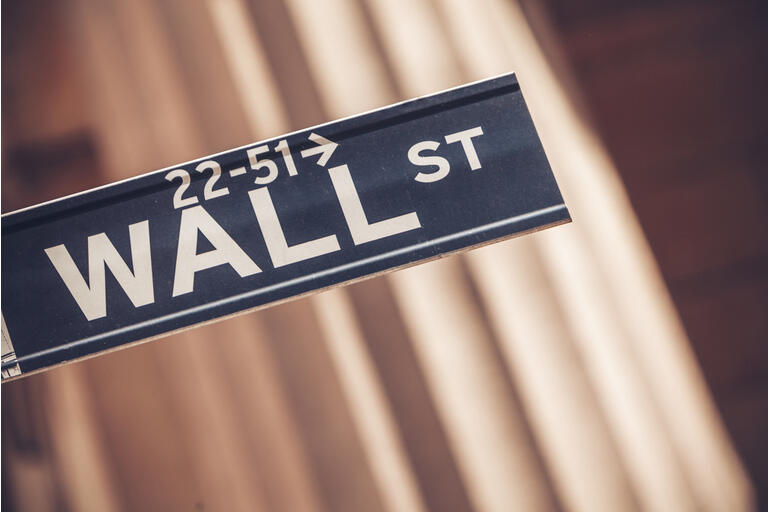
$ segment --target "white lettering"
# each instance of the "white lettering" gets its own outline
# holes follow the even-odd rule
[[[372,223],[368,222],[367,217],[361,203],[353,182],[347,164],[328,169],[330,176],[355,245],[361,244],[421,227],[417,214],[413,212]]]
[[[202,206],[196,206],[182,210],[173,290],[172,297],[192,292],[194,288],[194,277],[196,272],[208,269],[225,264],[230,264],[240,277],[244,277],[261,272],[260,268],[251,259]],[[197,254],[198,231],[202,233],[211,243],[215,248],[210,251]]]
[[[47,255],[85,316],[89,321],[106,316],[106,288],[105,265],[111,270],[115,278],[135,307],[146,305],[154,302],[150,244],[148,221],[143,221],[129,226],[131,258],[134,269],[133,274],[104,232],[88,237],[88,284],[84,279],[64,244],[44,249]]]
[[[332,252],[341,250],[335,235],[331,235],[290,246],[288,245],[269,192],[266,188],[260,188],[249,192],[252,205],[262,232],[273,264],[275,268],[312,258]]]
[[[422,156],[421,152],[427,150],[434,151],[441,145],[435,141],[423,141],[415,144],[408,150],[408,158],[412,164],[422,166],[434,165],[438,168],[430,173],[419,172],[415,177],[416,182],[429,183],[438,181],[447,176],[450,170],[450,164],[445,158],[436,155],[430,156]]]
[[[470,165],[471,170],[476,170],[482,168],[471,138],[483,135],[482,127],[478,126],[473,128],[445,136],[446,143],[451,143],[460,142]]]

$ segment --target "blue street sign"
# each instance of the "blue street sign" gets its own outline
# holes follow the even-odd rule
[[[474,246],[567,222],[570,218],[537,135],[515,76],[509,74],[231,150],[2,216],[2,298],[3,378],[19,375],[321,289]]]

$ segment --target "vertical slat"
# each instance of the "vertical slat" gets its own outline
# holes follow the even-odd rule
[[[301,300],[287,305],[264,311],[261,317],[287,393],[297,419],[297,423],[315,477],[326,507],[330,510],[361,510],[382,511],[381,490],[376,485],[343,389],[324,339],[312,303],[308,300]]]
[[[508,395],[505,375],[497,363],[488,333],[462,279],[462,271],[457,261],[449,259],[393,274],[391,279],[437,405],[446,424],[448,434],[474,503],[481,510],[540,509],[553,508],[556,502],[546,484],[547,480],[527,434],[524,416]],[[461,81],[458,64],[447,50],[449,44],[427,2],[371,1],[367,3],[394,67],[397,82],[410,97],[455,85]]]
[[[191,507],[195,504],[197,485],[190,477],[187,449],[176,434],[181,427],[169,414],[167,397],[151,345],[81,363],[93,393],[94,413],[98,418],[120,489],[120,498],[126,509],[166,510],[183,503]],[[141,68],[147,64],[130,43],[134,35],[126,41],[124,34],[133,34],[133,23],[139,23],[139,35],[149,30],[145,6],[132,6],[140,11],[126,17],[113,2],[94,2],[82,0],[77,2],[71,18],[76,32],[81,35],[81,48],[89,65],[86,69],[92,98],[94,125],[103,150],[101,160],[105,164],[104,181],[111,181],[163,164],[160,142],[169,136],[154,136],[147,126],[148,119],[153,119],[156,126],[167,122],[168,108],[148,113],[147,98],[138,93],[137,81],[153,79],[158,66],[148,71]],[[163,47],[141,46],[148,54],[148,60],[162,59]],[[160,64],[159,83],[171,72]],[[167,91],[160,91],[160,97],[148,100],[154,103],[168,97]],[[179,133],[166,125],[165,130],[174,136]],[[188,147],[175,148],[180,154]],[[167,154],[166,158],[173,159],[175,154]],[[155,26],[154,43],[158,36]]]
[[[517,4],[492,0],[486,4],[509,53],[521,71],[521,79],[538,128],[571,206],[583,214],[580,241],[544,234],[540,237],[545,253],[559,269],[554,282],[569,289],[568,293],[575,329],[585,328],[587,308],[594,308],[591,328],[580,335],[583,342],[593,343],[592,362],[604,360],[608,349],[617,358],[603,368],[615,372],[615,365],[631,369],[630,373],[620,373],[596,384],[603,394],[612,393],[612,387],[621,382],[635,389],[647,409],[625,409],[626,396],[609,409],[619,433],[642,430],[647,438],[636,447],[628,437],[624,447],[637,472],[634,476],[645,489],[642,494],[657,505],[665,507],[695,503],[722,510],[749,508],[749,487],[739,464],[725,438],[666,290],[611,162],[595,135],[576,112],[557,82]],[[572,250],[576,258],[595,259],[587,278],[582,267],[564,256]],[[593,278],[601,281],[604,298],[595,300],[582,286],[594,284]],[[664,465],[670,452],[675,454],[674,466]],[[644,459],[650,464],[644,469],[638,469]],[[669,481],[676,481],[680,487],[669,488]],[[623,418],[624,414],[634,415],[634,421]],[[612,318],[623,324],[610,326]],[[710,469],[714,466],[720,470],[718,475]],[[601,335],[604,341],[598,344],[595,340]]]
[[[242,453],[240,467],[262,491],[260,501],[268,503],[263,507],[272,510],[321,510],[321,501],[304,445],[274,360],[256,315],[250,315],[207,327],[205,331],[210,341],[203,341],[192,331],[193,345],[190,357],[206,360],[208,374],[200,377],[218,390],[212,397],[229,417],[226,438],[232,438]],[[211,90],[191,88],[191,100],[195,105],[212,107],[200,122],[209,122],[213,130],[207,130],[206,145],[220,138],[216,132],[223,126],[239,140],[249,142],[258,137],[285,131],[287,127],[280,100],[276,95],[273,78],[264,58],[263,51],[251,24],[250,13],[239,0],[215,0],[205,3],[165,2],[166,17],[177,26],[175,37],[177,51],[186,52],[191,37],[225,67],[226,71],[215,78],[219,85]],[[207,81],[208,69],[192,58],[182,70],[194,80]],[[171,365],[172,356],[169,352],[168,360]]]
[[[49,419],[51,442],[56,473],[62,480],[61,488],[69,507],[74,510],[101,512],[113,512],[122,509],[110,461],[110,457],[102,438],[101,426],[95,414],[91,392],[85,379],[82,365],[69,365],[50,372],[41,377],[45,385],[45,398],[46,415]]]
[[[585,249],[583,225],[574,225],[558,234],[556,240],[543,233],[538,237],[545,260],[552,271],[554,287],[564,305],[564,310],[591,379],[597,391],[643,506],[655,510],[673,509],[690,510],[695,507],[695,500],[670,440],[642,375],[632,358],[628,334],[615,313],[614,306],[600,269],[595,268],[594,254]],[[532,69],[547,65],[517,5],[499,4],[493,13],[506,23],[497,30],[504,31],[505,41],[519,69],[523,86],[532,83],[525,91],[543,84],[530,82]],[[567,172],[575,167],[574,158],[564,159],[567,146],[559,141],[555,144],[554,125],[540,126],[540,114],[534,97],[527,96],[534,117],[566,197],[577,219],[582,203],[574,199]],[[508,34],[510,23],[518,30],[514,36]],[[626,215],[625,211],[613,208],[614,215]],[[591,190],[589,201],[594,201],[595,190]],[[592,147],[599,143],[595,140],[590,140]],[[579,126],[580,134],[586,127]],[[552,131],[546,137],[548,126]]]
[[[451,452],[443,424],[431,398],[429,389],[387,278],[381,277],[351,285],[349,289],[369,353],[374,361],[401,432],[414,473],[417,477],[428,509],[449,512],[467,511],[472,509],[466,489],[456,466],[455,458]]]
[[[197,502],[202,507],[214,510],[268,510],[258,471],[254,471],[247,459],[242,436],[236,424],[235,407],[224,388],[226,375],[219,372],[219,350],[225,350],[231,327],[224,325],[216,325],[191,331],[168,342],[155,345],[153,353],[164,379],[164,391],[168,396],[168,408],[181,427],[177,435],[190,455],[188,470],[198,484],[196,490]]]
[[[273,78],[248,10],[242,0],[206,0],[208,5],[217,34],[224,48],[224,55],[233,77],[244,112],[252,133],[260,137],[265,137],[287,131],[288,122],[276,84]]]
[[[287,3],[283,0],[245,0],[261,46],[280,93],[282,104],[290,121],[291,130],[302,129],[328,120],[316,85],[310,73],[309,55],[304,52],[300,41],[301,31],[292,19]]]
[[[378,61],[374,42],[365,31],[365,19],[360,7],[352,0],[340,0],[333,2],[317,2],[310,0],[288,0],[287,4],[312,72],[312,76],[318,86],[324,104],[333,117],[343,117],[384,105],[392,101],[394,93],[385,71]]]
[[[144,374],[142,385],[156,386],[132,393],[108,386],[99,388],[102,415],[108,428],[112,431],[111,442],[120,444],[117,461],[131,487],[126,492],[132,507],[141,508],[186,503],[192,506],[208,506],[225,509],[265,509],[258,481],[243,458],[227,397],[210,377],[204,364],[207,354],[205,344],[187,343],[190,335],[180,335],[167,343],[143,347],[147,360],[162,377],[157,381]],[[205,152],[202,134],[188,101],[168,33],[159,27],[160,15],[153,4],[145,2],[116,5],[118,10],[109,12],[111,26],[124,34],[141,34],[148,43],[123,47],[114,36],[114,30],[95,33],[113,43],[112,50],[122,57],[116,73],[128,69],[127,78],[136,84],[133,89],[124,91],[125,98],[106,98],[108,103],[117,106],[133,99],[144,114],[144,123],[155,130],[157,140],[172,140],[173,144],[134,146],[129,151],[141,153],[155,166]],[[135,400],[137,411],[151,406],[164,428],[180,430],[180,436],[158,428],[155,438],[148,434],[143,423],[125,431],[119,419],[125,415],[125,402],[113,399],[123,394]],[[126,371],[139,372],[129,356],[118,354],[122,364],[107,377],[101,371],[110,366],[108,361],[96,360],[88,362],[92,373],[111,379]],[[161,469],[154,477],[136,478],[137,455],[146,457]],[[180,496],[169,492],[161,497],[157,495],[157,481],[166,484],[169,490],[179,488]],[[200,418],[194,418],[202,399],[209,414]],[[103,69],[96,68],[96,79],[109,80]],[[109,170],[114,173],[126,172],[120,166]],[[211,472],[217,463],[222,465],[222,469]],[[173,466],[173,472],[162,471]]]
[[[126,65],[120,42],[114,29],[116,13],[111,2],[97,2],[93,0],[77,0],[70,12],[73,33],[78,35],[78,48],[83,54],[85,79],[90,100],[89,113],[93,120],[94,131],[101,147],[101,160],[106,170],[102,180],[109,183],[116,176],[126,176],[152,167],[152,156],[156,150],[155,143],[148,130],[143,129],[144,118],[141,103],[132,90],[132,73]]]
[[[425,511],[420,493],[399,436],[398,431],[361,334],[347,293],[338,288],[315,297],[312,301],[318,312],[319,323],[324,332],[335,367],[346,393],[352,415],[358,428],[363,448],[371,465],[371,470],[382,495],[386,508],[390,511]]]
[[[580,356],[573,344],[573,339],[533,246],[521,240],[476,250],[468,259],[473,274],[477,280],[495,329],[499,336],[502,352],[520,391],[525,408],[563,501],[570,510],[595,511],[631,510],[637,507],[627,476],[601,408],[591,387]],[[585,471],[585,461],[589,461],[590,471]]]
[[[383,499],[394,506],[393,510],[417,510],[421,508],[418,492],[411,478],[408,466],[398,455],[400,443],[388,419],[390,415],[385,402],[376,397],[376,375],[360,371],[359,364],[365,364],[365,354],[360,351],[359,341],[347,335],[355,331],[355,319],[337,308],[347,299],[344,291],[338,291],[334,301],[314,300],[310,302],[324,331],[324,341],[328,346],[334,372],[339,375],[339,383],[350,408],[350,413]],[[257,38],[254,27],[248,24],[245,18],[235,22],[232,18],[244,16],[247,12],[241,3],[232,0],[208,2],[217,20],[217,29],[235,77],[243,103],[247,106],[246,113],[255,137],[263,136],[267,129],[274,131],[287,131],[287,121],[283,107],[283,100],[276,95],[272,78],[268,73],[264,51]],[[267,85],[260,90],[255,90],[251,84],[255,81]],[[292,305],[282,306],[299,312],[304,310]],[[259,118],[267,111],[267,123]],[[367,411],[365,415],[359,413],[362,409]]]
[[[370,68],[377,57],[370,41],[354,29],[346,29],[341,33],[337,32],[334,38],[318,36],[305,40],[305,47],[317,63],[314,67],[316,74],[323,73],[333,76],[338,80],[347,75],[349,67],[359,68],[358,63],[366,62],[365,68]],[[459,451],[460,463],[465,463],[463,468],[465,477],[470,483],[470,495],[474,494],[475,502],[485,506],[502,508],[513,503],[536,503],[540,507],[543,503],[525,499],[537,493],[535,489],[530,494],[511,492],[509,486],[493,486],[493,474],[503,474],[506,470],[509,477],[511,465],[508,457],[493,457],[484,461],[502,459],[500,463],[477,464],[481,456],[475,449],[464,449]],[[443,415],[443,420],[448,419],[448,436],[453,442],[454,450],[472,438],[470,430],[461,430],[461,420],[470,416],[457,415],[453,406],[468,405],[455,403],[448,407],[439,407]],[[356,74],[354,83],[364,82],[359,87],[365,90],[368,98],[375,98],[382,103],[393,99],[386,84],[380,80],[384,70],[379,70],[372,75]],[[332,112],[343,115],[351,103],[350,97],[363,97],[362,93],[324,85],[324,98]],[[509,416],[504,416],[509,410],[508,404],[502,400],[501,424],[494,423],[497,418],[488,418],[486,424],[495,437],[484,445],[482,440],[478,441],[485,449],[481,452],[488,456],[491,452],[490,445],[499,442],[509,444],[505,428],[512,426]],[[332,13],[313,12],[311,16],[312,22],[322,26],[324,20],[330,21],[329,13],[335,18],[350,18],[361,19],[360,15],[353,7],[338,3]],[[307,23],[309,6],[294,4],[293,12],[298,24]],[[490,389],[486,390],[483,386],[476,388],[494,395],[494,386],[496,394],[495,399],[499,397],[505,385],[492,377],[487,380]],[[444,382],[445,374],[440,374],[439,379],[430,381],[432,392],[444,396],[450,396],[450,392],[444,392]],[[435,284],[434,279],[420,288],[421,302],[428,302],[429,298],[424,296],[424,288],[428,288],[428,284]],[[539,482],[535,476],[525,482],[535,488]],[[480,355],[479,364],[488,363],[489,358]],[[527,451],[526,441],[520,444],[523,453]],[[345,54],[345,60],[338,60],[339,51]],[[434,86],[438,81],[427,82],[433,86],[432,90],[440,88]],[[526,474],[531,475],[530,467],[526,467]],[[417,94],[425,91],[421,90],[408,94]],[[415,71],[418,66],[413,66],[410,71]],[[505,455],[517,455],[505,451]],[[524,497],[519,501],[514,501],[520,496]],[[503,469],[501,473],[493,470]],[[424,74],[430,75],[431,69]],[[353,82],[350,76],[347,82]],[[430,353],[426,358],[429,362]],[[406,23],[405,18],[400,23]],[[442,78],[439,74],[437,80]]]
[[[615,317],[606,317],[605,313],[612,310],[606,290],[583,245],[574,232],[561,234],[557,241],[540,237],[545,259],[552,272],[552,279],[563,303],[569,323],[575,334],[575,339],[604,407],[637,488],[637,492],[645,507],[656,510],[673,508],[677,510],[693,510],[695,504],[671,442],[659,421],[658,412],[632,355],[624,328]]]
[[[192,155],[198,154],[202,145],[202,134],[195,120],[194,110],[188,99],[188,91],[182,79],[178,61],[174,58],[167,34],[162,27],[156,5],[150,0],[135,0],[131,2],[113,1],[116,12],[112,27],[119,35],[123,51],[122,65],[127,66],[132,74],[130,81],[135,85],[131,93],[139,98],[144,116],[141,124],[144,131],[149,131],[152,140],[156,142],[156,168],[187,160]],[[133,174],[151,169],[132,169]]]
[[[454,55],[449,52],[451,46],[446,34],[441,30],[433,4],[428,0],[398,0],[386,1],[366,0],[362,2],[368,7],[377,32],[381,38],[384,50],[396,77],[396,82],[407,98],[431,93],[460,84],[462,80],[459,71],[459,66]]]
[[[324,509],[317,481],[312,473],[311,464],[285,389],[280,378],[276,361],[268,346],[263,329],[257,315],[233,319],[228,322],[227,335],[221,338],[225,346],[218,348],[220,372],[219,376],[227,387],[227,395],[235,407],[245,447],[245,455],[259,477],[268,505],[267,510],[295,510],[313,512]]]
[[[478,284],[500,342],[502,353],[518,388],[556,486],[567,508],[575,510],[632,510],[637,504],[619,454],[578,352],[573,347],[573,338],[544,269],[535,243],[530,237],[469,252],[467,259]],[[438,4],[460,56],[473,80],[497,74],[516,68],[507,57],[498,32],[488,28],[491,23],[488,10],[457,0],[443,0]],[[586,460],[592,461],[593,470],[583,471]]]
[[[47,450],[47,430],[49,426],[44,419],[43,384],[41,380],[24,379],[16,382],[3,384],[2,417],[2,437],[3,491],[11,496],[3,495],[3,505],[10,504],[20,510],[55,511],[61,504],[60,488],[57,484],[51,457]]]
[[[234,79],[234,72],[229,65],[225,48],[221,43],[218,33],[218,18],[212,16],[211,10],[206,2],[189,2],[185,0],[163,0],[157,2],[158,13],[170,43],[170,53],[177,62],[181,79],[194,114],[195,127],[202,135],[203,146],[196,155],[187,155],[188,159],[241,146],[252,141],[248,121],[238,94],[239,88]],[[255,93],[259,90],[260,80],[251,86]]]
[[[419,268],[404,270],[393,276],[394,289],[438,409],[445,424],[447,433],[474,506],[482,511],[524,510],[548,510],[556,507],[547,487],[545,477],[524,426],[524,420],[508,393],[504,374],[495,359],[488,333],[480,322],[478,313],[459,277],[458,260],[447,259],[425,265]]]
[[[120,486],[120,498],[126,510],[162,511],[181,506],[191,508],[201,499],[198,482],[193,478],[189,451],[178,435],[183,426],[170,412],[169,396],[165,388],[165,381],[150,345],[144,345],[133,349],[115,353],[81,363],[86,366],[89,387],[93,390],[94,408],[99,417],[105,442],[109,450],[116,480]],[[176,340],[166,340],[170,344]]]
[[[7,402],[3,407],[4,479],[3,487],[10,489],[11,501],[19,510],[73,509],[114,511],[120,509],[120,500],[95,412],[82,365],[74,365],[10,385],[3,384],[2,393]],[[2,7],[5,16],[3,40],[8,43],[7,34],[17,32],[10,41],[10,50],[3,48],[3,57],[11,56],[3,65],[3,102],[12,105],[10,112],[3,111],[4,151],[14,143],[30,144],[43,155],[51,150],[49,141],[82,141],[76,145],[89,149],[92,135],[89,116],[84,112],[87,102],[76,44],[77,39],[67,6],[32,2]],[[66,172],[74,169],[66,164],[50,166],[46,169],[20,168],[34,175],[21,177],[28,185],[14,191],[13,203],[23,206],[61,195],[98,183],[98,176],[87,176],[93,169],[90,160],[73,174]],[[8,162],[8,152],[4,153],[4,162]],[[11,19],[14,27],[7,26]]]

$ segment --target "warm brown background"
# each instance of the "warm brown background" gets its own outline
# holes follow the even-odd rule
[[[768,151],[766,121],[768,110],[768,6],[763,2],[710,2],[664,1],[638,2],[549,0],[558,38],[574,71],[604,140],[612,155],[656,257],[723,418],[764,500],[768,500],[768,273]]]
[[[671,295],[728,435],[708,413],[708,399],[669,401],[654,383],[670,383],[669,396],[698,396],[698,375],[684,372],[690,352],[659,352],[659,372],[652,363],[657,339],[643,339],[635,322],[655,323],[612,305],[639,293],[631,275],[619,281],[602,272],[601,219],[583,206],[590,193],[578,188],[583,170],[551,155],[576,223],[465,257],[348,287],[342,294],[301,301],[3,386],[3,506],[10,510],[374,510],[639,509],[747,509],[768,500],[768,264],[768,153],[764,125],[768,84],[768,16],[762,2],[653,2],[524,0],[523,11],[558,78],[580,115],[596,130],[615,165]],[[2,208],[4,212],[266,137],[512,69],[524,72],[529,64],[516,58],[518,27],[497,0],[350,1],[244,0],[242,21],[265,58],[261,63],[240,51],[250,43],[240,30],[227,31],[236,45],[227,46],[209,1],[2,1]],[[239,86],[236,59],[265,80],[253,81],[250,95]],[[572,267],[558,259],[569,246],[586,250]],[[747,485],[729,455],[730,438],[752,483]],[[501,289],[481,269],[497,268]],[[569,140],[574,134],[553,127],[545,131]],[[338,67],[325,59],[330,49],[341,55]],[[551,153],[560,151],[556,136],[544,144]],[[504,287],[524,289],[522,300]]]

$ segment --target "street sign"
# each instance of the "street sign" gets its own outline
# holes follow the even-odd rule
[[[464,249],[571,220],[537,135],[515,76],[509,74],[238,148],[4,215],[2,219],[2,375],[5,379],[256,308]]]

